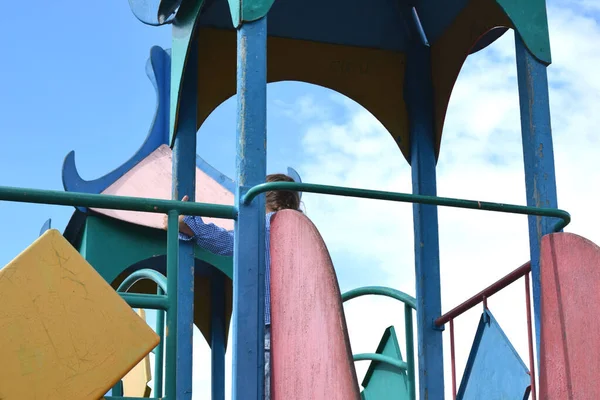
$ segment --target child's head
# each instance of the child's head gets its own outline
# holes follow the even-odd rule
[[[274,212],[286,209],[300,210],[300,197],[297,191],[268,191],[266,194],[266,208],[267,212]],[[285,174],[271,174],[266,177],[266,182],[294,182],[294,180]]]

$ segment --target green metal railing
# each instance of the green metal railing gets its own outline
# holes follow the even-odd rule
[[[237,210],[234,206],[179,201],[57,191],[9,187],[0,187],[0,201],[13,201],[17,202],[136,211],[168,214],[167,239],[167,274],[170,278],[159,284],[159,289],[156,295],[121,293],[122,298],[131,306],[139,308],[156,309],[161,313],[167,311],[167,328],[173,333],[176,329],[176,308],[178,249],[178,218],[180,214],[230,219],[237,219]],[[284,190],[391,201],[453,207],[556,218],[561,219],[554,225],[554,231],[560,231],[570,223],[571,218],[568,212],[559,209],[543,208],[421,195],[303,183],[281,182],[272,182],[257,185],[249,189],[241,201],[247,205],[257,196],[268,191]],[[415,301],[410,302],[409,296],[389,288],[371,287],[357,289],[344,294],[343,301],[366,294],[378,294],[394,298],[405,303],[406,329],[412,343],[412,309],[416,309]],[[172,334],[166,337],[166,395],[163,399],[174,399],[174,387],[176,335]],[[414,399],[414,350],[411,345],[407,350],[408,361],[406,367],[411,383],[411,398]],[[373,356],[378,361],[387,362],[379,354],[356,355],[362,360]],[[130,399],[123,397],[105,397],[124,400]]]
[[[433,205],[509,213],[559,218],[561,220],[554,227],[554,231],[560,231],[570,223],[571,218],[569,213],[563,210],[557,209],[532,207],[507,204],[440,197],[381,191],[325,185],[285,182],[270,182],[257,185],[248,190],[243,199],[243,203],[247,205],[259,194],[269,191],[283,190],[351,197]]]
[[[367,295],[378,295],[392,298],[404,304],[405,320],[405,343],[406,347],[407,361],[403,362],[394,358],[375,353],[369,353],[357,354],[353,356],[354,361],[371,360],[387,363],[403,370],[407,372],[408,379],[409,399],[416,400],[414,348],[413,316],[412,311],[416,309],[416,299],[408,294],[392,288],[379,286],[368,286],[366,287],[356,288],[342,294],[342,303],[355,298]]]

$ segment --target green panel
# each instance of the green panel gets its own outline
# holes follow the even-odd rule
[[[274,0],[228,0],[233,23],[234,27],[239,27],[242,22],[249,22],[257,20],[267,15],[267,14],[274,2]],[[239,15],[241,10],[241,16]]]
[[[170,114],[170,141],[173,145],[180,98],[181,86],[184,81],[185,68],[190,46],[193,41],[193,36],[204,0],[191,0],[183,2],[173,22],[172,37],[171,72]]]
[[[402,370],[389,364],[373,361],[370,366],[361,385],[365,388],[361,394],[363,400],[409,400],[408,379],[406,373]],[[402,361],[401,351],[398,343],[394,327],[390,326],[386,330],[377,349],[376,353],[388,356]]]
[[[542,62],[548,65],[551,63],[551,54],[547,15],[545,0],[496,0],[513,23],[515,30],[519,33],[530,52],[538,59]]]
[[[107,282],[111,282],[128,267],[141,261],[156,256],[166,255],[166,232],[156,229],[152,229],[98,216],[89,216],[86,221],[79,250],[96,270],[100,273]],[[195,251],[196,258],[204,261],[216,267],[222,271],[231,279],[232,275],[232,258],[215,255],[196,246]]]

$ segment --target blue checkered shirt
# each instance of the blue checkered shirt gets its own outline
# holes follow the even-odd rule
[[[183,220],[194,233],[193,238],[180,232],[179,239],[188,241],[193,239],[197,245],[215,254],[225,256],[232,256],[234,247],[234,233],[211,223],[209,224],[204,223],[201,217],[197,216],[186,216]],[[275,213],[271,212],[266,214],[265,251],[265,324],[270,326],[270,229],[271,216]]]

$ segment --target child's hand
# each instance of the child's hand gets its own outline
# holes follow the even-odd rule
[[[184,215],[179,215],[179,232],[183,233],[189,236],[194,236],[194,234],[186,223],[183,221]],[[168,215],[164,215],[163,220],[163,229],[167,230],[168,224]],[[189,199],[189,195],[185,195],[182,199],[181,201],[188,201]]]

